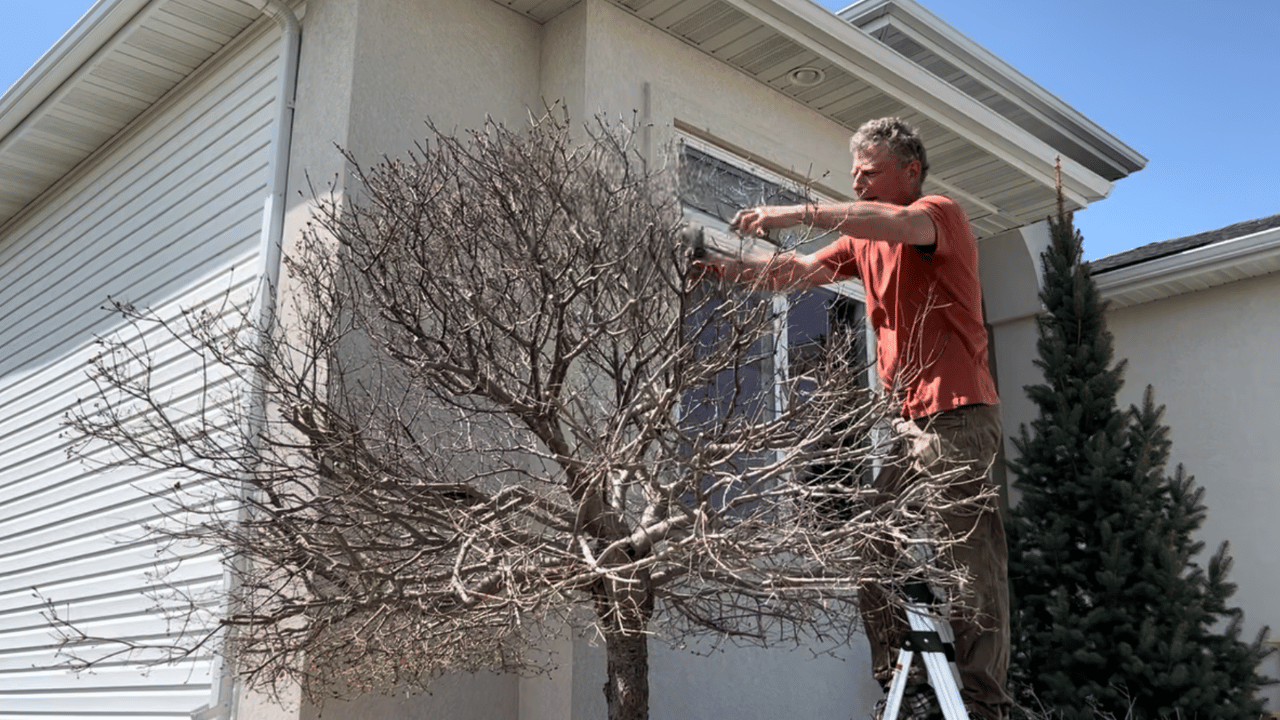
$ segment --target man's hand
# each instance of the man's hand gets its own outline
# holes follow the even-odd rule
[[[801,223],[804,211],[804,206],[760,206],[739,211],[730,222],[730,228],[743,236],[750,237],[767,237],[770,230],[790,227]]]
[[[690,222],[683,225],[678,234],[682,243],[691,250],[691,256],[696,260],[700,260],[704,258],[706,254],[704,231],[701,224],[694,222]]]

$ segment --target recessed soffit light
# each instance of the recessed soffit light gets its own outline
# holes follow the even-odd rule
[[[806,66],[793,69],[788,76],[792,84],[804,87],[809,87],[814,86],[822,82],[825,78],[825,73],[822,69],[810,66]]]

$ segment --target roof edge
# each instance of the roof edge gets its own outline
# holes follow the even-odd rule
[[[1089,263],[1092,272],[1097,275],[1183,253],[1207,246],[1257,235],[1269,230],[1280,227],[1280,214],[1275,214],[1169,240],[1150,243],[1096,260]]]
[[[1090,263],[1091,273],[1103,297],[1113,302],[1113,307],[1121,307],[1188,292],[1189,281],[1204,280],[1206,285],[1222,284],[1222,280],[1215,280],[1211,276],[1229,273],[1232,280],[1248,279],[1276,272],[1280,267],[1280,214],[1173,241],[1151,244],[1161,246],[1187,241],[1191,242],[1167,253],[1117,265],[1097,267],[1097,263]],[[1232,236],[1232,229],[1247,228],[1252,225],[1261,229]],[[1131,252],[1111,257],[1116,258],[1128,256]]]
[[[837,13],[839,18],[863,30],[879,22],[889,22],[926,42],[930,49],[957,63],[968,73],[1008,96],[1024,108],[1103,157],[1125,175],[1141,170],[1147,164],[1147,158],[1136,151],[1064,101],[934,14],[915,0],[858,0]]]
[[[18,128],[85,65],[91,61],[151,0],[99,0],[63,36],[0,97],[0,141]]]

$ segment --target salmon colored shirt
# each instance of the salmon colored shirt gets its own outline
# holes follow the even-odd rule
[[[988,365],[987,338],[983,317],[976,242],[964,211],[953,201],[941,196],[924,196],[911,205],[928,211],[936,230],[936,244],[932,251],[912,245],[867,240],[844,235],[818,252],[817,257],[842,277],[858,276],[865,286],[868,316],[876,333],[878,374],[886,387],[897,389],[904,417],[917,418],[971,404],[998,404],[999,400]]]

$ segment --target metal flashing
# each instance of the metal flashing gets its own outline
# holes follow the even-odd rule
[[[934,15],[915,0],[861,0],[840,11],[838,15],[918,65],[1057,149],[1065,155],[1112,181],[1142,169],[1148,160],[1023,74]]]
[[[1148,245],[1091,263],[1090,269],[1100,291],[1114,309],[1149,302],[1242,280],[1255,278],[1280,271],[1280,215],[1273,215],[1208,232]]]

